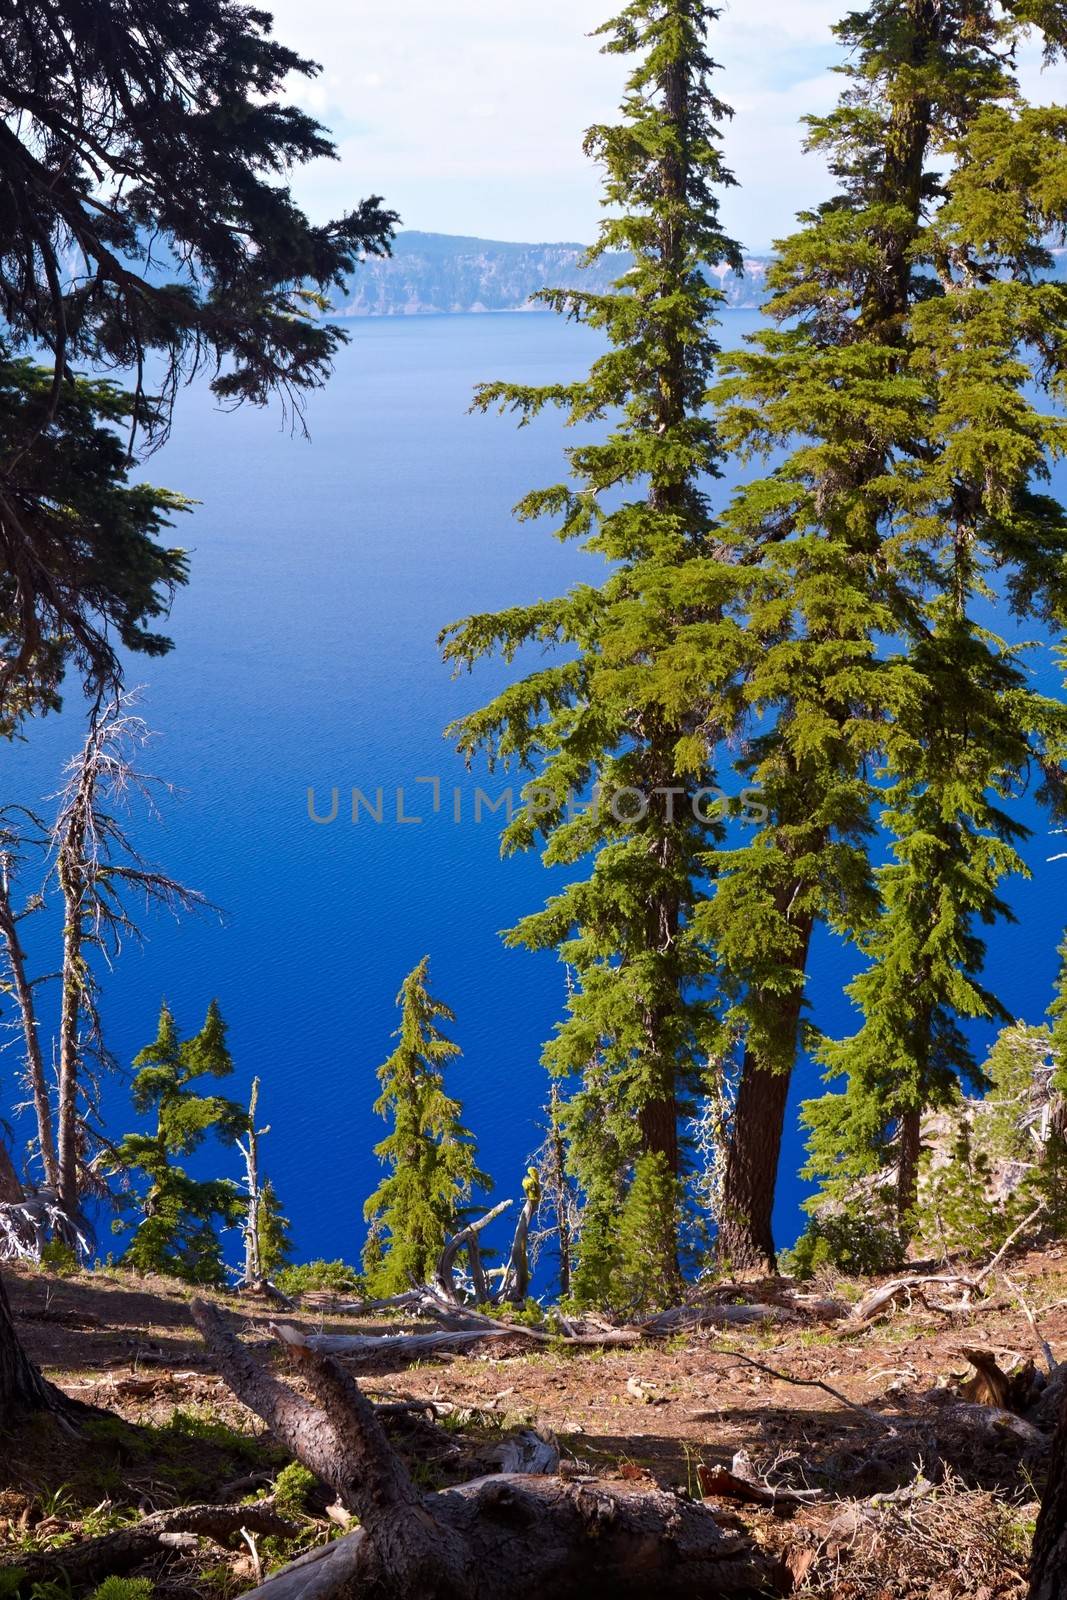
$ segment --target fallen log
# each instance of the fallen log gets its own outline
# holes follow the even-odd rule
[[[40,1553],[22,1555],[0,1562],[0,1573],[20,1572],[20,1587],[28,1594],[35,1584],[64,1583],[70,1591],[93,1584],[106,1577],[129,1572],[166,1547],[176,1544],[180,1536],[207,1537],[224,1547],[241,1538],[244,1531],[293,1539],[300,1527],[282,1516],[272,1506],[242,1505],[196,1505],[159,1511],[142,1519],[139,1523],[96,1538]]]
[[[375,1410],[346,1370],[293,1329],[276,1330],[313,1398],[307,1401],[259,1366],[212,1305],[194,1300],[191,1312],[222,1374],[237,1396],[267,1423],[281,1443],[336,1492],[339,1502],[359,1518],[361,1529],[297,1560],[251,1592],[259,1600],[481,1600],[512,1600],[516,1593],[541,1593],[565,1600],[606,1593],[629,1600],[655,1593],[664,1600],[765,1594],[778,1570],[770,1558],[720,1527],[706,1507],[662,1491],[640,1494],[593,1482],[500,1473],[436,1493],[422,1493],[388,1440]]]

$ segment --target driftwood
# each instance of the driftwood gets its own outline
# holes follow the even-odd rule
[[[300,1528],[276,1512],[271,1506],[196,1505],[166,1510],[149,1515],[136,1524],[99,1537],[46,1552],[25,1555],[0,1563],[0,1572],[17,1570],[22,1574],[21,1585],[28,1594],[34,1584],[65,1579],[72,1590],[110,1576],[129,1572],[166,1547],[183,1547],[185,1538],[208,1537],[225,1547],[242,1538],[244,1531],[293,1538]]]
[[[223,1375],[238,1397],[268,1424],[280,1442],[336,1493],[339,1503],[360,1518],[360,1529],[298,1559],[251,1592],[260,1600],[451,1600],[511,1600],[516,1593],[543,1593],[557,1600],[577,1600],[604,1594],[635,1600],[654,1592],[665,1600],[765,1593],[775,1571],[768,1558],[723,1530],[705,1507],[660,1491],[640,1495],[593,1482],[500,1473],[434,1494],[422,1493],[386,1437],[380,1417],[350,1375],[332,1358],[317,1351],[295,1329],[277,1329],[312,1398],[305,1399],[262,1368],[212,1305],[194,1300],[192,1314]]]
[[[984,1285],[1011,1249],[1046,1209],[1043,1200],[1012,1232],[989,1262],[974,1274],[954,1273],[916,1274],[895,1279],[874,1289],[856,1304],[848,1320],[852,1326],[866,1326],[898,1299],[915,1295],[930,1309],[947,1313],[971,1311],[970,1296],[981,1292]],[[951,1288],[960,1292],[960,1301],[947,1305],[931,1300],[927,1291],[940,1287]]]

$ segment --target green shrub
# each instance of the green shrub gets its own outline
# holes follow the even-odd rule
[[[905,1244],[897,1230],[887,1222],[876,1217],[862,1217],[844,1213],[813,1218],[792,1249],[783,1254],[781,1265],[784,1272],[801,1279],[811,1278],[820,1268],[830,1267],[850,1275],[868,1275],[894,1271],[902,1265],[905,1258]]]
[[[275,1506],[281,1516],[294,1518],[307,1514],[307,1497],[317,1484],[317,1479],[311,1471],[298,1462],[292,1462],[278,1473],[274,1483],[274,1496]]]
[[[146,1578],[124,1578],[112,1576],[106,1579],[90,1596],[90,1600],[152,1600],[152,1583]]]
[[[77,1253],[73,1247],[59,1239],[53,1237],[42,1248],[39,1264],[40,1268],[59,1276],[71,1276],[80,1270],[80,1261]]]
[[[362,1295],[364,1291],[364,1281],[357,1270],[340,1260],[328,1261],[322,1259],[284,1267],[278,1271],[275,1280],[277,1287],[285,1294],[294,1297],[306,1292],[326,1290],[349,1295]]]

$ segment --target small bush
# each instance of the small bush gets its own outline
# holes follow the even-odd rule
[[[106,1579],[90,1596],[90,1600],[152,1600],[152,1583],[146,1578],[124,1578],[112,1576]]]
[[[278,1272],[275,1281],[278,1288],[292,1298],[307,1292],[326,1290],[349,1295],[362,1295],[364,1291],[364,1282],[357,1270],[340,1260],[328,1261],[322,1259],[284,1267]]]
[[[39,1266],[41,1270],[47,1271],[59,1276],[70,1276],[79,1272],[81,1263],[75,1249],[70,1245],[57,1238],[52,1238],[44,1245],[41,1251]]]
[[[278,1473],[274,1483],[274,1495],[275,1507],[282,1516],[296,1518],[307,1513],[307,1496],[315,1488],[317,1481],[316,1476],[300,1463],[292,1462]]]
[[[791,1251],[785,1252],[782,1258],[782,1270],[800,1279],[811,1279],[821,1267],[830,1267],[850,1275],[864,1276],[897,1270],[905,1260],[905,1245],[899,1233],[885,1221],[842,1213],[835,1215],[814,1217]]]

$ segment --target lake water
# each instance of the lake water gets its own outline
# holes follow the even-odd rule
[[[464,1057],[450,1072],[498,1196],[517,1195],[547,1090],[538,1052],[563,1010],[566,974],[554,957],[504,949],[497,933],[543,902],[554,881],[535,857],[499,859],[497,814],[473,815],[476,786],[497,799],[508,778],[464,771],[441,730],[509,677],[499,664],[453,681],[434,643],[441,626],[467,613],[549,596],[596,571],[591,558],[552,539],[548,525],[516,525],[508,510],[524,490],[560,480],[564,432],[552,418],[517,432],[511,420],[467,415],[472,386],[483,380],[565,381],[582,373],[598,346],[590,332],[543,314],[358,321],[331,384],[307,405],[310,440],[291,436],[276,411],[219,414],[202,388],[182,395],[171,442],[150,464],[149,476],[200,501],[175,537],[192,548],[192,582],[174,603],[170,657],[131,663],[130,680],[147,684],[142,712],[160,735],[149,765],[181,787],[161,823],[137,825],[142,851],[225,909],[225,921],[152,919],[144,949],[128,948],[104,992],[109,1043],[124,1064],[153,1036],[160,998],[166,996],[184,1031],[198,1027],[209,998],[217,995],[230,1024],[239,1095],[260,1075],[262,1116],[273,1125],[261,1154],[293,1224],[299,1255],[356,1258],[363,1242],[362,1203],[379,1178],[371,1147],[384,1127],[372,1114],[376,1069],[390,1049],[399,982],[422,955],[431,954],[433,990],[454,1008]],[[1036,877],[1012,893],[1022,928],[993,935],[994,983],[1013,1012],[1039,1021],[1049,998],[1063,916],[1062,878],[1043,864],[1055,844],[1042,834],[1029,847]],[[61,761],[81,741],[80,708],[72,698],[65,713],[34,728],[29,743],[7,754],[6,798],[32,802],[54,789]],[[856,961],[826,936],[818,943],[814,1017],[833,1032],[851,1025],[840,991]],[[776,1226],[784,1244],[800,1230],[797,1137],[784,1162]],[[106,1099],[113,1132],[132,1125],[124,1086],[113,1084]],[[753,313],[727,313],[723,340],[734,344],[757,323]],[[383,809],[382,822],[348,812],[353,785]],[[58,964],[41,927],[29,942],[39,971]],[[325,816],[334,786],[341,792],[335,822],[309,820],[308,788]],[[816,1091],[812,1069],[797,1074],[796,1098]]]

